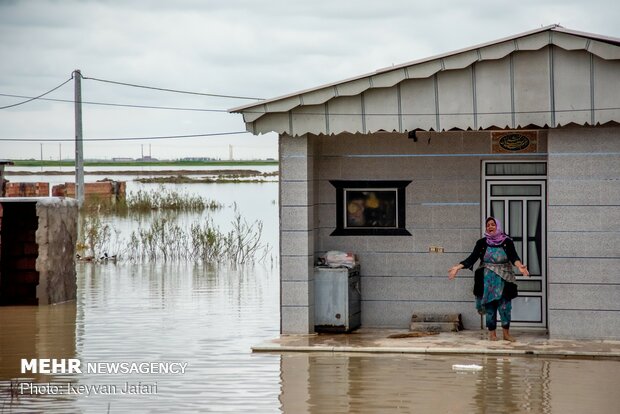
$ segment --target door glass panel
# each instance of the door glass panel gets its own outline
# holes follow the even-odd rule
[[[542,322],[542,297],[530,297],[520,296],[512,300],[513,307],[512,312],[512,322]]]
[[[522,219],[523,211],[523,205],[522,201],[518,200],[510,200],[509,203],[509,222],[506,231],[514,241],[516,250],[519,257],[523,258],[523,245],[522,241],[523,233],[523,217]]]
[[[519,257],[523,260],[523,242],[519,240],[514,240],[515,249]],[[520,276],[521,274],[516,266],[513,266],[513,269],[516,275]]]
[[[528,261],[527,266],[531,276],[536,276],[540,275],[540,261],[539,254],[540,252],[535,241],[528,241]]]
[[[542,282],[539,280],[531,280],[527,279],[529,280],[517,280],[516,283],[517,283],[519,292],[541,292],[542,290]]]
[[[541,194],[540,185],[491,185],[491,196],[540,196]]]
[[[547,175],[546,167],[546,163],[486,163],[486,174],[489,175]]]
[[[527,229],[528,239],[527,243],[528,253],[528,269],[532,275],[541,275],[541,219],[540,215],[541,211],[541,201],[528,201],[527,207],[528,211],[527,219],[528,223]]]
[[[495,201],[491,201],[491,216],[494,217],[499,220],[502,224],[503,225],[505,225],[504,214],[504,201],[500,200],[493,200]]]
[[[522,238],[522,202],[517,200],[518,201],[509,201],[509,223],[508,230],[511,237],[516,238]]]

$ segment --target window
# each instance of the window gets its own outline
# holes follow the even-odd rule
[[[337,226],[332,235],[411,235],[405,228],[405,187],[412,181],[351,181],[333,180],[329,182],[336,188]]]
[[[530,175],[547,175],[547,166],[546,162],[530,162],[526,163],[512,162],[505,163],[497,162],[488,162],[486,165],[486,176],[501,176],[505,175],[512,176],[517,175],[521,176]]]

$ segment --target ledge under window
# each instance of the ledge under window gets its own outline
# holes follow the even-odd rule
[[[412,234],[405,227],[405,212],[406,208],[405,195],[405,188],[412,181],[359,181],[329,180],[336,190],[336,203],[337,213],[336,222],[337,228],[330,234],[334,236],[352,236],[365,235],[388,236],[408,236]]]

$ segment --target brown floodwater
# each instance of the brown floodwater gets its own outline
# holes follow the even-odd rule
[[[0,413],[48,412],[53,413],[229,412],[236,413],[616,413],[620,404],[618,388],[620,361],[503,357],[301,353],[251,354],[251,346],[279,335],[279,285],[277,269],[262,266],[241,268],[195,266],[188,264],[137,265],[133,264],[79,264],[78,269],[78,297],[75,302],[42,307],[0,307]],[[170,363],[187,364],[183,373],[132,372],[119,374],[96,372],[76,374],[21,374],[22,358],[77,358],[84,368],[87,363]],[[483,370],[475,372],[453,371],[453,364],[478,364]],[[135,388],[140,382],[142,393],[123,392],[128,385]]]

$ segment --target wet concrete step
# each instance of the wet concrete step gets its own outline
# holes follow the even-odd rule
[[[457,332],[463,329],[461,314],[427,313],[416,313],[412,315],[410,327],[410,331],[415,332]]]

